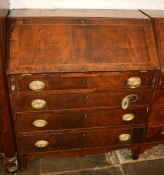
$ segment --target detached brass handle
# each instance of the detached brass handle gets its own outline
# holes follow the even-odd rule
[[[141,86],[141,78],[139,77],[130,77],[127,81],[127,86],[130,88],[137,88]]]
[[[43,81],[35,80],[37,81],[33,81],[29,83],[29,89],[30,89],[34,91],[39,91],[44,89],[45,87],[45,83]]]
[[[126,96],[122,99],[121,105],[122,109],[127,109],[129,106],[130,102],[136,102],[138,98],[138,95],[135,94],[131,94]]]
[[[49,123],[45,120],[39,119],[34,121],[33,120],[33,124],[32,122],[33,126],[34,126],[39,128],[44,127]]]
[[[129,141],[131,139],[131,135],[129,134],[123,134],[119,135],[119,141],[124,142]]]
[[[41,109],[45,107],[46,105],[46,101],[42,99],[36,99],[32,101],[31,104],[32,108],[37,109]]]
[[[40,140],[35,142],[35,146],[39,148],[43,148],[47,146],[48,146],[49,142],[45,140]]]
[[[135,117],[135,115],[130,113],[126,114],[125,113],[122,117],[122,120],[125,121],[132,121]]]

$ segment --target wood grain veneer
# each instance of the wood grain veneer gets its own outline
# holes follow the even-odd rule
[[[140,11],[134,10],[24,10],[12,10],[8,19],[8,53],[7,68],[8,84],[10,91],[10,99],[12,106],[19,157],[22,169],[27,168],[29,160],[39,156],[51,155],[70,156],[77,156],[101,153],[111,150],[123,148],[129,148],[132,150],[134,159],[138,158],[139,154],[148,148],[148,144],[152,146],[156,144],[158,139],[151,139],[160,133],[149,127],[151,122],[156,123],[157,131],[160,128],[157,122],[161,117],[154,119],[153,114],[151,111],[152,103],[163,103],[163,99],[154,100],[156,90],[160,88],[159,84],[161,76],[160,69],[160,65],[154,32],[154,28],[151,19]],[[122,99],[128,99],[130,94],[136,94],[138,98],[135,102],[131,102],[127,109],[123,109],[121,106]],[[140,87],[132,88],[127,85],[127,80],[131,77],[139,77],[141,81]],[[29,88],[29,84],[36,80],[44,82],[45,87],[39,91],[35,91]],[[38,110],[31,106],[31,102],[36,99],[41,99],[46,101],[46,105],[42,108]],[[126,113],[132,113],[137,117],[129,122],[122,121],[122,115]],[[48,125],[42,128],[33,125],[33,121],[41,119],[47,121]],[[49,144],[41,148],[34,146],[37,140],[46,140]],[[118,137],[122,134],[130,134],[124,136],[131,136],[129,140],[125,141],[119,141]],[[161,134],[158,138],[160,143],[164,140]]]

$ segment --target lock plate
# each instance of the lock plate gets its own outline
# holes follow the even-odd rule
[[[122,109],[127,109],[129,107],[130,103],[130,102],[134,102],[133,103],[137,101],[138,99],[138,95],[134,94],[131,94],[126,96],[122,99],[121,104]]]

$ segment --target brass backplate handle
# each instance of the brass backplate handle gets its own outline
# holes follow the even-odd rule
[[[138,98],[138,95],[134,94],[131,94],[126,96],[122,99],[121,104],[122,109],[127,109],[129,106],[130,102],[136,102]]]
[[[49,123],[47,121],[42,119],[38,119],[38,120],[33,121],[32,125],[33,123],[33,127],[34,126],[38,128],[46,127],[45,126]]]
[[[29,89],[33,90],[34,91],[39,91],[44,89],[45,87],[45,83],[44,82],[39,80],[36,80],[29,83]]]
[[[161,131],[161,135],[164,135],[164,131]]]
[[[42,99],[36,99],[32,101],[31,104],[32,108],[35,109],[39,110],[40,109],[44,108],[46,105],[46,101]]]
[[[137,88],[141,86],[141,78],[139,77],[130,77],[127,81],[127,86],[130,88]]]
[[[135,115],[130,113],[126,113],[128,114],[124,114],[122,117],[122,120],[128,122],[128,121],[132,121],[135,117]]]
[[[119,141],[124,142],[129,141],[131,139],[131,135],[129,134],[123,134],[119,135]]]
[[[39,148],[43,148],[47,146],[48,146],[49,142],[45,140],[39,140],[35,142],[35,146]]]

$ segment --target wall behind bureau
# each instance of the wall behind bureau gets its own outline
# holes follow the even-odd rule
[[[34,8],[82,8],[103,9],[112,9],[110,8],[119,9],[163,9],[164,11],[164,0],[10,0],[11,9],[16,9],[23,8],[27,9]]]

